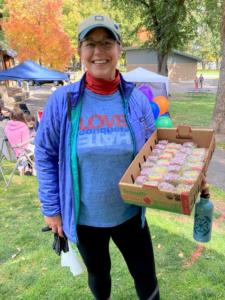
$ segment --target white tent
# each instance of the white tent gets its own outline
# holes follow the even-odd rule
[[[122,75],[126,81],[128,81],[136,83],[148,83],[153,89],[153,94],[154,92],[154,88],[153,86],[155,82],[156,84],[157,85],[163,87],[163,85],[166,89],[166,95],[168,95],[169,90],[169,86],[168,77],[164,76],[158,74],[143,68],[139,67]],[[164,92],[162,91],[161,95],[163,95],[165,94],[165,90]],[[161,92],[157,92],[158,95]],[[157,96],[156,94],[153,96]]]

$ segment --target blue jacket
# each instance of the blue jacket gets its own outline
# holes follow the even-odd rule
[[[45,216],[53,216],[61,214],[64,232],[70,241],[77,243],[77,238],[76,227],[78,215],[77,208],[78,191],[73,187],[74,183],[73,179],[74,175],[74,171],[72,172],[71,161],[71,135],[74,130],[71,120],[71,113],[75,112],[77,107],[82,105],[82,96],[84,89],[85,78],[84,77],[78,82],[58,89],[50,96],[37,132],[35,144],[35,160],[39,185],[39,196],[42,206],[42,211]],[[134,156],[135,156],[155,129],[152,111],[148,101],[144,94],[135,88],[134,84],[126,82],[121,76],[120,90],[124,103],[124,110],[126,119],[133,139],[134,149]],[[74,132],[76,137],[78,129],[78,125]],[[76,143],[76,138],[72,138]],[[72,149],[76,149],[75,144]],[[78,168],[75,172],[78,172]]]

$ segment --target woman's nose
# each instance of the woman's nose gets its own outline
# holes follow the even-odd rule
[[[100,53],[104,52],[104,50],[101,44],[102,43],[96,43],[94,50],[95,55],[97,52],[97,54]]]

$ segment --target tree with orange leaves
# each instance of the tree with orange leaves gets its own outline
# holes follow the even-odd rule
[[[7,40],[10,46],[18,52],[18,61],[23,61],[27,59],[31,59],[38,62],[42,65],[48,66],[55,69],[63,70],[67,67],[74,52],[72,45],[68,36],[63,30],[61,21],[62,17],[61,11],[63,0],[5,0],[5,7],[8,13],[8,15],[4,18],[2,26]]]

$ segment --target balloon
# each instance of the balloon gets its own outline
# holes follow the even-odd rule
[[[165,113],[159,116],[163,117],[162,116],[170,117],[170,116],[169,112],[167,112]]]
[[[160,115],[164,114],[164,113],[168,112],[169,103],[168,99],[164,96],[159,96],[155,97],[153,101],[159,106],[160,110]]]
[[[154,117],[155,120],[158,118],[160,110],[158,106],[155,102],[150,102],[151,107]]]
[[[159,117],[158,117],[155,123],[156,128],[172,128],[173,126],[173,122],[169,117],[165,116],[161,116]]]
[[[150,102],[152,102],[154,97],[152,91],[150,87],[146,85],[141,85],[139,88],[140,91],[145,94]]]

